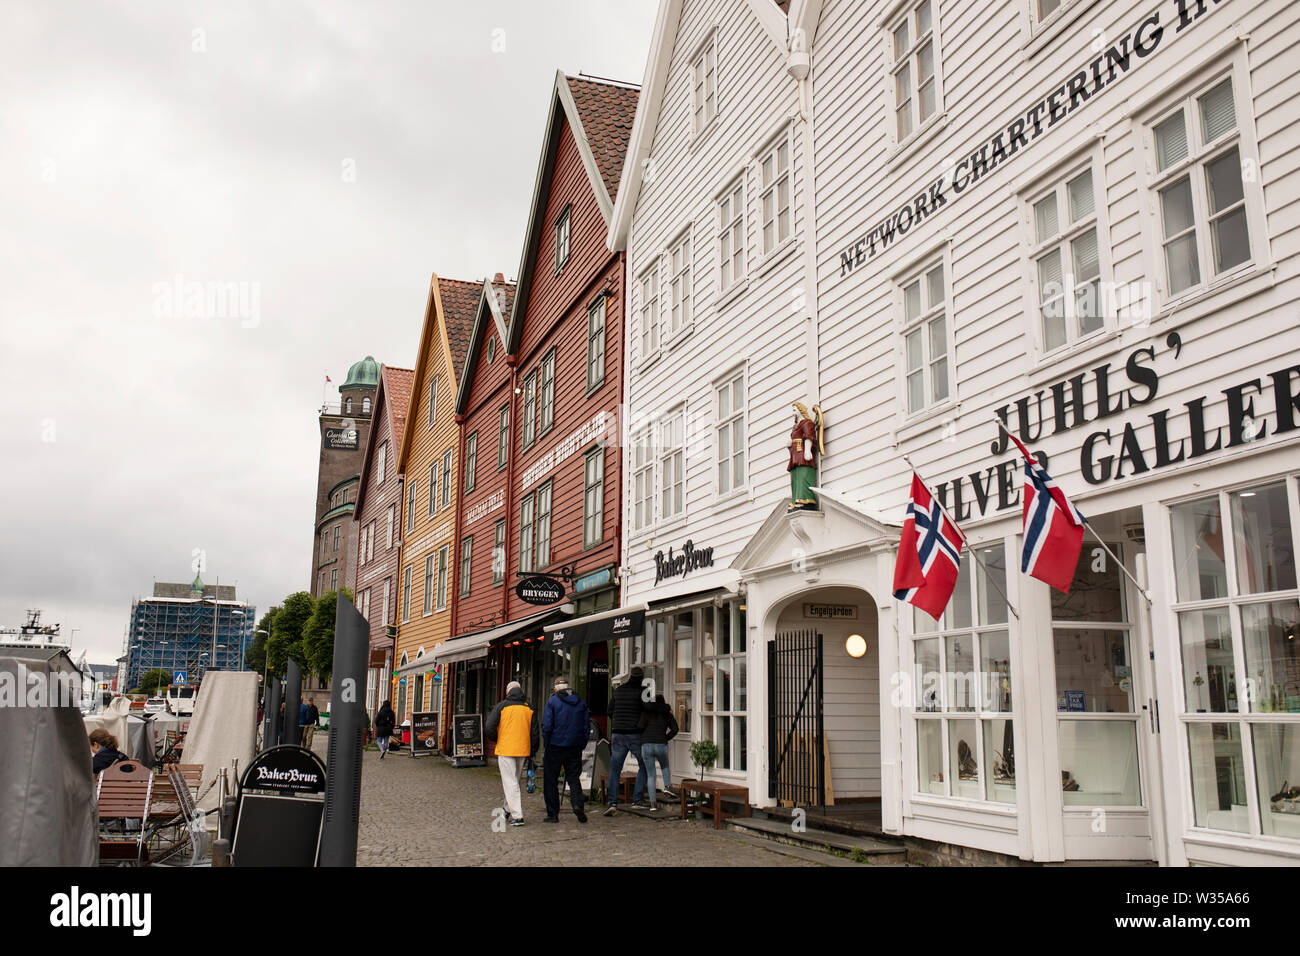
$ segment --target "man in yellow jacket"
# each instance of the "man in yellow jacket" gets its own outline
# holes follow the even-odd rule
[[[511,827],[524,825],[519,779],[526,760],[535,753],[539,740],[539,729],[535,713],[526,701],[519,682],[513,681],[508,684],[506,696],[490,713],[485,724],[485,735],[488,740],[494,742],[504,791],[506,820]]]

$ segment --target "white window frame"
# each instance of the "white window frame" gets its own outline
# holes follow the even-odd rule
[[[556,234],[555,263],[554,270],[555,274],[562,270],[569,260],[571,248],[571,224],[572,204],[565,207],[556,221]]]
[[[588,309],[587,340],[587,393],[589,394],[601,387],[605,380],[606,350],[607,296],[601,293]]]
[[[1023,276],[1028,293],[1023,314],[1032,318],[1028,332],[1036,361],[1048,360],[1068,354],[1078,347],[1110,334],[1117,328],[1117,305],[1108,291],[1113,288],[1113,273],[1106,199],[1107,193],[1099,147],[1094,144],[1068,163],[1056,166],[1049,175],[1037,179],[1020,196],[1024,236]],[[1081,335],[1077,327],[1076,285],[1074,281],[1071,243],[1090,227],[1096,231],[1098,250],[1100,327]],[[1064,287],[1061,292],[1065,316],[1066,338],[1064,343],[1048,349],[1037,260],[1055,249],[1061,258]],[[1076,222],[1059,226],[1064,209],[1068,215],[1069,203],[1068,185],[1086,172],[1092,174],[1094,210]],[[1050,195],[1056,195],[1059,229],[1052,238],[1038,241],[1035,205]]]
[[[719,293],[724,296],[743,285],[748,275],[747,224],[747,207],[745,177],[743,173],[730,181],[726,187],[717,197],[716,206],[718,219]],[[739,236],[739,248],[735,242]],[[736,265],[737,253],[740,261]]]
[[[498,409],[498,455],[497,470],[501,471],[507,466],[509,458],[509,433],[510,405],[508,401]]]
[[[414,530],[415,518],[415,506],[418,499],[418,479],[412,478],[410,484],[408,491],[406,532],[411,534]]]
[[[468,535],[461,540],[461,579],[459,589],[459,596],[463,598],[469,596],[471,585],[472,569],[473,535]]]
[[[443,509],[450,508],[452,495],[453,463],[452,459],[453,453],[451,449],[447,449],[444,453],[442,459],[442,484],[440,502]]]
[[[885,75],[886,98],[890,111],[887,125],[890,138],[897,148],[913,141],[923,132],[939,121],[944,113],[943,81],[939,0],[907,0],[897,5],[884,23],[883,38],[886,68]],[[934,104],[929,116],[920,119],[919,49],[927,40],[932,44],[934,96]],[[898,119],[902,107],[898,94],[898,77],[904,68],[908,71],[910,86],[908,93],[908,112],[910,128],[905,134],[900,134]],[[907,27],[908,45],[902,53],[898,52],[895,35],[905,22]],[[918,30],[917,11],[924,6],[928,7],[931,19],[928,29]]]
[[[719,113],[718,72],[718,55],[717,30],[713,29],[692,55],[688,72],[689,94],[687,100],[690,111],[690,127],[692,131],[692,141],[697,140],[712,127]],[[710,93],[713,106],[709,111]]]
[[[430,616],[433,610],[434,570],[435,555],[431,553],[425,558],[423,607],[422,616]]]
[[[895,297],[899,338],[898,364],[899,372],[898,395],[902,420],[914,421],[955,405],[957,401],[957,387],[954,357],[954,333],[952,317],[951,271],[949,251],[946,244],[942,251],[927,255],[906,271],[895,276]],[[929,294],[928,276],[937,267],[943,268],[943,309],[947,371],[947,395],[939,399],[934,398],[931,368],[935,360],[930,345],[929,324],[939,315],[939,310],[926,298]],[[923,330],[921,339],[923,347],[922,360],[924,403],[918,408],[912,409],[909,403],[908,380],[909,370],[907,346],[908,335],[919,328]],[[906,312],[906,293],[909,286],[919,280],[922,299],[919,315],[909,321]]]
[[[759,181],[759,236],[760,258],[765,261],[782,249],[793,240],[794,204],[793,200],[794,182],[792,173],[794,165],[794,148],[792,132],[788,126],[755,157]],[[774,241],[769,246],[767,236],[767,202],[770,196],[776,197],[772,222],[774,229]],[[786,191],[785,213],[787,222],[785,235],[780,234],[781,207],[779,203],[782,183]],[[777,167],[782,146],[785,150],[786,162],[784,170]],[[770,158],[773,165],[772,180],[768,181],[767,163]]]
[[[534,368],[525,377],[523,387],[523,407],[521,421],[521,442],[523,451],[529,449],[537,438],[538,387],[539,368]]]
[[[1146,172],[1143,192],[1150,215],[1145,217],[1148,248],[1148,274],[1154,278],[1162,313],[1269,266],[1271,256],[1265,221],[1253,107],[1241,48],[1227,57],[1227,64],[1215,69],[1198,71],[1196,75],[1179,83],[1135,119],[1142,127]],[[1231,150],[1236,145],[1241,167],[1253,169],[1253,174],[1242,178],[1249,258],[1217,274],[1212,274],[1213,250],[1210,236],[1205,168],[1207,163]],[[1200,281],[1178,292],[1170,292],[1160,192],[1184,176],[1189,176],[1192,191],[1195,241]],[[1207,146],[1202,139],[1203,132],[1197,99],[1226,80],[1232,83],[1235,129]],[[1155,129],[1180,109],[1184,110],[1189,155],[1162,171],[1157,169],[1158,160]]]
[[[652,257],[652,263],[645,268],[637,278],[637,295],[639,327],[639,344],[641,361],[646,362],[658,354],[661,343],[660,311],[661,305],[660,260],[657,254]]]
[[[556,355],[556,348],[552,347],[544,356],[540,366],[538,382],[538,419],[537,438],[547,435],[554,425],[554,406]]]
[[[428,495],[427,516],[431,518],[437,514],[438,510],[438,463],[436,460],[430,465],[429,472],[429,484]]]
[[[603,541],[604,483],[605,471],[604,467],[605,447],[601,445],[588,452],[584,458],[583,534],[583,550],[599,546]]]
[[[477,457],[478,431],[476,430],[467,437],[466,444],[466,467],[464,492],[469,493],[475,490]]]
[[[540,571],[549,566],[552,558],[552,539],[553,481],[549,480],[538,487],[536,492],[534,569]]]
[[[430,430],[434,427],[436,420],[436,404],[438,380],[438,376],[434,375],[431,380],[430,385],[428,411],[428,422],[427,426]]]
[[[665,256],[668,268],[668,337],[671,342],[693,325],[693,257],[692,230],[689,225],[669,246]]]
[[[638,532],[651,528],[655,524],[656,474],[656,458],[654,447],[655,422],[649,422],[634,431],[631,437],[632,453],[630,457],[632,467],[633,529]]]
[[[733,369],[713,383],[712,397],[714,416],[715,460],[718,466],[714,473],[716,496],[722,498],[744,492],[748,487],[749,467],[747,414],[749,394],[746,364]],[[723,488],[723,470],[725,466],[722,451],[725,431],[729,433],[727,438],[730,481],[727,487]],[[738,410],[734,404],[735,385],[738,381],[742,391],[743,403]],[[743,446],[738,452],[735,447],[736,423],[739,423]],[[721,406],[724,389],[728,399],[727,413],[724,418]],[[736,479],[735,461],[738,455],[741,459],[739,480]]]
[[[384,441],[380,445],[378,453],[378,460],[376,470],[376,480],[379,485],[382,485],[386,479],[386,471],[388,442]]]
[[[449,577],[449,545],[445,544],[437,551],[437,571],[435,609],[440,612],[446,610],[448,593]]]
[[[536,496],[534,491],[522,496],[520,503],[520,543],[518,565],[518,569],[521,574],[527,574],[535,571],[535,554]]]
[[[411,581],[413,565],[407,564],[403,571],[402,596],[402,606],[401,623],[407,623],[410,619]]]
[[[382,622],[381,626],[387,628],[390,622],[391,596],[391,592],[392,578],[385,578],[383,585],[383,603]]]
[[[494,525],[494,541],[492,559],[493,583],[494,587],[502,585],[505,577],[507,539],[505,529],[505,519],[498,519]]]
[[[390,504],[387,510],[387,519],[386,550],[392,549],[394,541],[394,532],[396,521],[396,504]]]
[[[658,465],[661,476],[659,484],[660,490],[659,511],[661,520],[666,522],[684,518],[686,510],[686,405],[680,405],[663,414],[656,424],[656,434],[658,438]],[[679,490],[679,499],[671,511],[667,508],[674,489]],[[673,442],[671,433],[675,426],[680,426],[680,442]]]

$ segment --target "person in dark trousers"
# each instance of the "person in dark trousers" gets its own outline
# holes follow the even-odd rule
[[[101,728],[93,731],[89,734],[89,740],[92,752],[92,771],[95,775],[115,763],[128,759],[127,755],[117,750],[117,742],[115,737],[107,731]]]
[[[607,806],[603,814],[609,816],[615,812],[621,787],[621,772],[629,753],[637,758],[638,768],[633,797],[633,807],[650,809],[645,800],[647,774],[641,751],[640,722],[642,713],[647,709],[648,702],[643,695],[644,671],[639,667],[633,667],[626,682],[615,690],[609,703],[611,739],[611,760],[607,786]]]
[[[666,704],[665,697],[661,693],[640,717],[641,753],[647,771],[648,781],[647,793],[650,811],[656,811],[656,763],[662,768],[665,794],[671,798],[677,796],[671,789],[671,780],[667,745],[677,734],[679,729],[671,708]]]
[[[380,751],[380,760],[384,759],[388,751],[389,740],[393,733],[397,721],[390,701],[385,700],[376,714],[374,725],[376,741]]]
[[[493,708],[484,725],[485,739],[494,743],[502,782],[505,805],[503,809],[507,823],[512,826],[524,826],[524,821],[519,781],[526,760],[535,754],[539,740],[539,730],[535,712],[527,703],[519,681],[511,681],[507,686],[507,696]]]
[[[302,727],[301,738],[301,744],[310,750],[314,737],[314,731],[316,727],[319,716],[319,710],[314,702],[313,700],[307,704],[307,712],[306,719]]]
[[[569,790],[572,809],[579,822],[586,823],[585,804],[580,778],[583,749],[587,743],[590,719],[588,706],[576,693],[572,692],[565,677],[557,677],[554,682],[554,693],[545,704],[541,726],[541,733],[544,749],[544,773],[543,790],[547,815],[544,822],[557,823],[561,800],[558,784],[559,772],[563,769]]]

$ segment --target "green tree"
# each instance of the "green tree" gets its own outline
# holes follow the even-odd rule
[[[266,668],[268,635],[273,634],[273,622],[280,608],[276,606],[269,609],[263,616],[257,626],[257,631],[266,633],[255,633],[253,642],[245,658],[247,669],[262,674]]]
[[[300,591],[286,597],[275,616],[271,635],[267,649],[270,669],[275,675],[284,676],[287,672],[287,663],[290,658],[294,659],[305,669],[309,669],[302,645],[303,628],[314,612],[315,603],[308,592]]]
[[[306,653],[310,671],[322,680],[331,680],[334,652],[336,609],[338,596],[341,592],[350,602],[353,597],[350,589],[345,587],[335,591],[327,591],[316,601],[313,613],[303,629],[302,645]]]
[[[157,696],[160,689],[165,689],[171,682],[171,674],[166,668],[156,668],[145,673],[141,680],[140,687],[141,692],[153,696]]]

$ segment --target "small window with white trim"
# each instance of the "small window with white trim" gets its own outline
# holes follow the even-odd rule
[[[632,437],[634,529],[640,530],[650,526],[654,520],[654,472],[655,460],[652,448],[653,425],[646,425],[635,432]]]
[[[1053,352],[1101,330],[1107,320],[1102,294],[1102,275],[1096,193],[1092,165],[1081,168],[1076,168],[1030,202],[1033,271],[1037,294],[1038,332],[1042,353]]]
[[[655,354],[659,347],[659,264],[657,256],[652,265],[644,271],[638,281],[640,333],[640,353],[643,360]]]
[[[788,134],[783,133],[780,138],[761,159],[761,204],[762,226],[761,234],[762,252],[765,256],[779,247],[791,235],[790,148]]]
[[[951,400],[950,363],[950,339],[944,262],[934,261],[900,283],[903,320],[903,368],[905,407],[908,415],[913,415]]]
[[[717,90],[717,37],[716,31],[709,36],[692,60],[691,68],[693,132],[696,137],[707,128],[716,116],[718,111]]]
[[[661,472],[661,494],[660,517],[666,520],[683,514],[684,505],[685,410],[680,408],[660,420],[660,442],[659,453]]]
[[[669,310],[669,334],[675,335],[691,324],[692,276],[691,245],[689,229],[669,251],[668,255],[670,267]]]
[[[941,100],[938,48],[938,31],[935,19],[935,0],[922,0],[909,6],[890,24],[887,42],[891,55],[890,85],[893,96],[895,142],[902,143],[939,111]]]
[[[717,492],[720,497],[745,486],[747,449],[745,416],[746,412],[745,372],[742,368],[715,386],[715,398],[717,453]]]
[[[720,288],[724,293],[745,276],[744,182],[742,177],[730,186],[719,201],[719,234]]]

